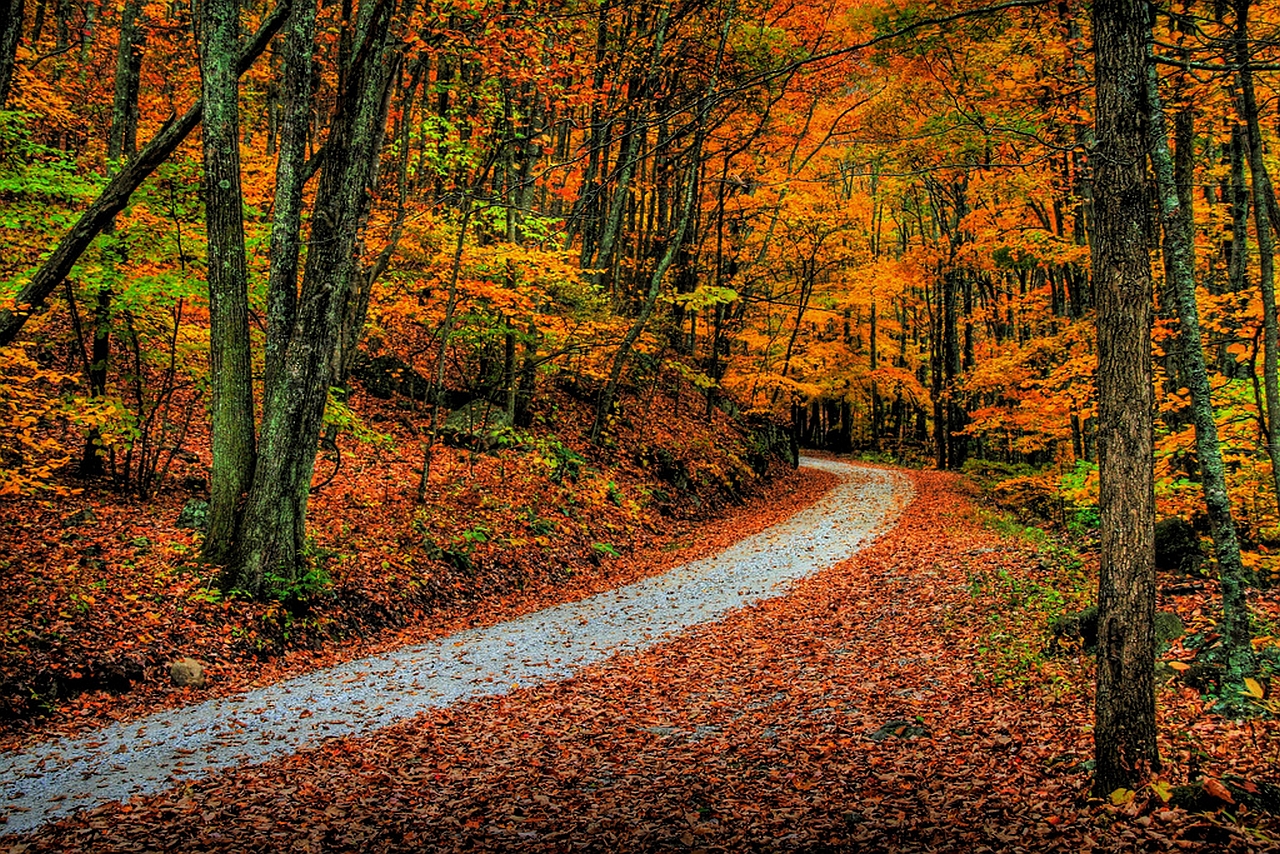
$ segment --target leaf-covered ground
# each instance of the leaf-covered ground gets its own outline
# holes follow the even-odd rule
[[[1046,614],[1077,570],[1054,551],[998,535],[983,523],[970,494],[949,474],[917,473],[917,497],[895,530],[845,564],[797,584],[793,591],[638,655],[613,660],[570,680],[453,707],[387,730],[87,815],[13,842],[22,851],[1065,851],[1276,851],[1280,822],[1225,800],[1203,813],[1167,806],[1153,787],[1115,805],[1088,800],[1091,667],[1085,654],[1067,647],[1050,659],[1040,654]],[[1163,781],[1231,795],[1218,781],[1276,782],[1280,735],[1277,721],[1229,722],[1209,715],[1198,693],[1171,682],[1160,689]]]

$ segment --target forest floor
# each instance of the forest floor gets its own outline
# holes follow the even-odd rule
[[[915,497],[893,529],[844,562],[796,582],[786,596],[763,601],[639,652],[614,656],[565,679],[451,705],[361,738],[350,738],[76,817],[2,842],[15,851],[1047,851],[1280,851],[1280,820],[1244,803],[1280,781],[1280,721],[1262,718],[1234,721],[1215,716],[1202,694],[1172,678],[1159,687],[1162,777],[1146,789],[1101,800],[1090,799],[1091,657],[1066,640],[1051,644],[1048,622],[1088,589],[1089,564],[1050,542],[1014,533],[984,510],[966,482],[948,473],[912,472]],[[1161,604],[1182,614],[1190,634],[1212,609],[1205,595],[1180,585]],[[1254,602],[1261,618],[1275,621],[1278,608],[1274,595]],[[1177,638],[1165,658],[1187,657]],[[1196,809],[1182,808],[1188,790],[1195,790]]]

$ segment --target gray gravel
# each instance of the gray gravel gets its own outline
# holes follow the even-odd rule
[[[893,521],[911,493],[910,482],[901,474],[806,457],[801,464],[837,474],[841,483],[812,507],[709,558],[694,561],[637,583],[489,627],[464,631],[438,640],[316,671],[241,695],[206,702],[0,755],[0,798],[1,834],[24,832],[79,809],[159,791],[218,770],[264,761],[314,746],[324,740],[366,733],[460,700],[504,693],[512,688],[565,678],[579,669],[613,655],[647,648],[690,626],[721,619],[727,612],[785,592],[790,582],[843,561]]]

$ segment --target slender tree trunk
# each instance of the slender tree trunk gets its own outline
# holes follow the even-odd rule
[[[1237,124],[1232,127],[1232,137],[1230,145],[1230,196],[1232,235],[1228,278],[1230,291],[1237,293],[1244,290],[1247,285],[1248,255],[1248,220],[1250,189],[1245,177],[1245,163],[1248,144],[1248,131],[1243,125]]]
[[[238,82],[235,65],[240,40],[238,0],[203,0],[201,9],[200,60],[204,106],[203,136],[204,190],[208,244],[207,282],[209,291],[212,452],[209,517],[202,556],[212,563],[223,564],[230,558],[234,545],[238,506],[252,476],[255,436],[248,314],[248,297],[239,159]]]
[[[1250,169],[1253,207],[1260,265],[1259,282],[1263,312],[1263,385],[1268,432],[1267,449],[1272,465],[1272,482],[1275,500],[1280,508],[1280,328],[1277,323],[1274,272],[1274,238],[1269,219],[1267,203],[1271,189],[1263,158],[1261,131],[1252,73],[1249,68],[1248,21],[1251,0],[1236,0],[1235,6],[1237,19],[1236,48],[1240,94],[1247,131],[1247,157]]]
[[[138,97],[143,35],[138,20],[141,10],[140,0],[129,0],[121,10],[121,24],[118,44],[111,123],[108,136],[107,155],[110,169],[115,170],[122,158],[132,156],[136,151],[136,135],[138,116]],[[94,314],[94,330],[92,352],[88,372],[91,396],[99,397],[105,394],[111,345],[111,306],[113,295],[111,288],[105,285],[99,289]],[[91,427],[87,436],[78,474],[84,478],[99,477],[105,472],[101,451],[101,434],[97,427]],[[127,260],[127,252],[118,243],[107,254],[113,264],[124,264]],[[104,229],[109,235],[116,230],[113,219]]]
[[[111,125],[108,142],[108,160],[115,160],[135,154],[138,117],[138,100],[144,31],[140,20],[142,4],[140,0],[128,0],[121,10],[120,36],[118,45]]]
[[[181,118],[166,123],[156,135],[107,185],[14,299],[14,308],[0,309],[0,346],[7,345],[15,339],[31,313],[40,308],[66,277],[88,246],[127,204],[133,192],[182,142],[201,120],[203,101],[198,100]],[[240,75],[250,67],[285,20],[289,5],[281,3],[263,21],[253,39],[240,54],[237,68]]]
[[[943,294],[943,331],[944,347],[943,360],[945,411],[945,440],[947,448],[946,461],[948,469],[960,469],[967,456],[967,436],[960,432],[964,429],[967,416],[958,399],[961,364],[961,350],[958,331],[957,301],[960,271],[952,270],[944,275],[942,284]]]
[[[426,444],[423,449],[423,462],[418,492],[419,502],[425,501],[430,478],[431,465],[435,445],[438,439],[441,419],[448,348],[458,301],[458,286],[466,236],[473,211],[472,195],[468,193],[465,201],[451,265],[444,316],[437,334],[440,340],[433,377]]]
[[[25,0],[0,0],[0,7],[3,23],[0,27],[0,109],[4,109],[12,89],[13,75],[16,64],[16,52],[22,36]]]
[[[1144,61],[1148,8],[1143,0],[1098,0],[1092,9],[1096,56],[1097,134],[1094,206],[1096,216],[1092,260],[1097,297],[1101,531],[1094,793],[1103,796],[1119,788],[1136,789],[1159,765],[1156,738],[1154,688],[1155,637],[1154,498],[1151,341],[1152,295],[1145,223],[1148,197],[1143,126],[1145,74]]]
[[[310,0],[294,0],[285,31],[280,85],[279,140],[274,207],[269,258],[267,325],[264,364],[264,388],[273,388],[276,384],[296,314],[302,201],[307,172],[306,164],[312,99],[312,72],[316,22],[316,4]]]
[[[1169,149],[1165,117],[1159,91],[1153,44],[1148,40],[1147,88],[1151,158],[1158,187],[1164,230],[1164,253],[1171,280],[1169,288],[1175,302],[1180,325],[1179,354],[1190,395],[1201,481],[1217,555],[1223,618],[1218,628],[1223,638],[1224,675],[1222,696],[1232,703],[1244,689],[1243,679],[1255,672],[1249,609],[1246,600],[1247,574],[1241,561],[1240,549],[1230,504],[1199,325],[1194,274],[1193,233],[1187,197],[1176,184],[1174,164]]]
[[[110,355],[110,324],[112,293],[110,287],[101,287],[98,292],[94,314],[93,339],[88,371],[91,395],[96,398],[105,395],[107,384],[107,372]],[[100,477],[104,472],[100,432],[96,427],[90,429],[77,474],[83,478]],[[69,291],[68,299],[74,298]]]

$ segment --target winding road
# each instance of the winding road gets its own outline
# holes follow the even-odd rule
[[[801,465],[837,474],[838,484],[812,507],[719,553],[615,590],[426,643],[320,670],[240,695],[206,702],[0,755],[0,834],[24,833],[83,808],[157,792],[223,769],[265,761],[311,747],[326,739],[359,736],[457,701],[505,693],[514,686],[559,680],[613,655],[645,649],[691,626],[718,620],[731,611],[786,592],[790,582],[844,561],[892,524],[911,496],[909,479],[892,471],[804,457]]]

